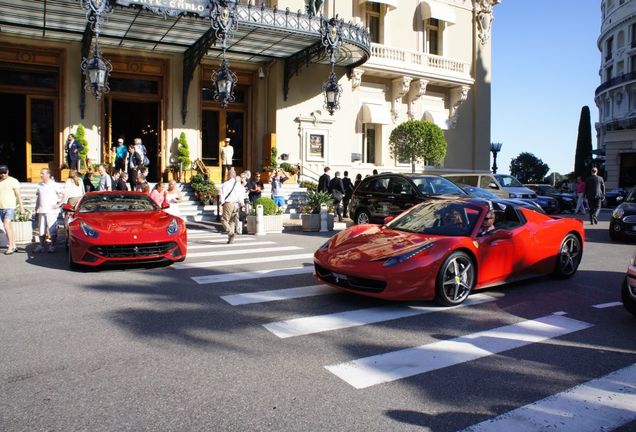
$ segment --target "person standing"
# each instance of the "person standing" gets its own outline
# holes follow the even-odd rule
[[[249,201],[253,204],[257,199],[261,197],[262,191],[264,187],[264,183],[260,179],[260,173],[255,173],[255,178],[248,183],[248,193]]]
[[[575,188],[577,197],[577,203],[574,212],[576,214],[580,213],[585,214],[585,206],[586,184],[580,176],[576,178],[577,180]]]
[[[69,177],[65,182],[64,189],[64,196],[62,202],[75,206],[84,194],[85,192],[84,184],[78,172],[74,170],[70,170]]]
[[[170,207],[163,210],[167,213],[177,217],[181,217],[179,203],[183,201],[183,196],[177,185],[176,181],[174,179],[169,181],[168,186],[165,197],[166,201],[169,203]]]
[[[150,193],[150,198],[161,208],[163,207],[163,203],[166,202],[166,193],[163,182],[158,182]]]
[[[127,160],[126,163],[129,181],[130,181],[131,190],[136,190],[137,177],[139,170],[143,165],[143,160],[140,154],[135,150],[135,145],[132,144],[128,146]]]
[[[336,171],[333,179],[331,179],[328,187],[329,191],[333,198],[333,202],[338,219],[339,222],[342,222],[343,218],[341,203],[345,195],[345,191],[342,179],[340,177],[340,172]]]
[[[271,188],[272,198],[276,204],[278,208],[285,206],[285,199],[283,189],[283,184],[288,178],[281,175],[282,171],[280,169],[276,169],[273,174],[271,180]]]
[[[115,171],[120,171],[125,169],[125,161],[128,149],[124,144],[123,138],[119,138],[115,147],[115,158],[114,167]]]
[[[148,158],[147,154],[147,150],[145,146],[142,142],[141,138],[135,138],[133,142],[134,142],[134,147],[136,152],[140,155],[142,163],[140,164],[143,166],[149,166],[150,164],[149,158]]]
[[[230,143],[230,138],[225,138],[225,142],[224,145],[221,149],[222,173],[222,181],[226,181],[226,176],[231,168],[232,168],[234,151],[233,147]]]
[[[348,176],[348,171],[344,171],[344,176],[342,180],[343,185],[345,191],[343,201],[343,217],[347,218],[349,217],[348,212],[348,206],[351,199],[354,187],[353,184]]]
[[[82,145],[76,140],[74,134],[69,134],[67,138],[67,148],[66,146],[67,154],[67,162],[70,169],[80,170],[79,169],[80,153],[82,149]]]
[[[324,174],[319,177],[317,191],[320,192],[329,193],[329,184],[331,179],[329,174],[330,168],[328,166],[324,168]]]
[[[244,205],[245,195],[245,190],[233,169],[229,173],[230,179],[221,184],[220,202],[222,207],[222,215],[221,222],[228,235],[228,239],[227,243],[230,244],[234,242],[236,226],[238,225],[239,208]]]
[[[38,224],[40,243],[33,252],[38,253],[43,252],[46,246],[49,253],[55,252],[52,237],[55,237],[57,229],[57,218],[58,218],[61,194],[52,178],[48,169],[45,168],[40,171],[42,181],[37,185],[36,192],[36,211],[38,219]]]
[[[598,170],[595,166],[591,171],[591,175],[585,180],[586,188],[586,194],[589,206],[591,224],[598,224],[598,215],[602,206],[602,202],[605,198],[605,187],[603,178],[597,175]]]
[[[355,190],[362,181],[362,174],[357,174],[355,180],[353,187],[354,189]]]
[[[113,189],[112,180],[111,176],[107,173],[105,168],[103,165],[99,165],[98,168],[98,173],[100,177],[98,189],[98,191],[112,191]]]
[[[113,190],[120,191],[126,191],[128,190],[127,181],[128,177],[126,172],[124,171],[115,171],[114,175],[113,176]]]
[[[20,192],[20,185],[17,179],[9,176],[9,170],[7,165],[0,165],[0,220],[2,221],[7,238],[7,248],[3,254],[10,255],[16,252],[16,247],[11,226],[11,221],[15,211],[17,202],[20,215],[24,213],[24,208]]]

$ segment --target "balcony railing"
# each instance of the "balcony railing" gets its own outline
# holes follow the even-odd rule
[[[632,81],[636,80],[636,72],[630,72],[610,79],[601,84],[595,91],[595,97],[605,90],[623,83]]]
[[[448,74],[453,77],[470,78],[470,66],[469,62],[457,60],[451,58],[415,51],[406,50],[387,46],[386,45],[371,43],[371,56],[367,64],[369,66],[381,63],[384,68],[389,69],[393,67],[400,70],[409,69],[414,69],[420,73],[432,72],[436,74]]]

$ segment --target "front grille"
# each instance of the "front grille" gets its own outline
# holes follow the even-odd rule
[[[158,243],[142,244],[115,245],[95,246],[90,249],[91,252],[106,258],[122,258],[145,257],[159,256],[164,255],[177,246],[175,242],[156,242]]]
[[[315,270],[316,274],[321,280],[345,288],[355,290],[370,292],[382,292],[386,287],[386,282],[372,279],[361,278],[350,276],[351,275],[336,274],[316,264],[315,265]]]

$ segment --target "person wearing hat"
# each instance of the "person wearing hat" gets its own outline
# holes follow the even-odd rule
[[[8,255],[12,254],[16,251],[16,247],[11,227],[11,223],[16,207],[17,202],[20,214],[24,214],[24,208],[20,192],[20,185],[17,179],[9,176],[9,168],[5,165],[0,165],[0,220],[2,221],[7,238],[7,248],[4,254]]]
[[[115,158],[114,167],[115,171],[121,171],[125,169],[125,162],[128,150],[124,143],[124,138],[118,138],[117,143],[115,147]]]
[[[222,173],[222,182],[226,181],[226,173],[228,173],[232,167],[232,162],[234,151],[233,147],[230,144],[230,138],[226,138],[224,147],[221,148]]]

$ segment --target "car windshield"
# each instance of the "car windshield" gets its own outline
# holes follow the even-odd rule
[[[547,185],[542,187],[544,193],[558,194],[559,192],[558,190],[551,186]]]
[[[412,177],[413,182],[417,188],[422,194],[430,196],[443,195],[452,195],[463,196],[468,195],[461,188],[451,181],[443,177],[429,176],[427,177]]]
[[[523,185],[514,177],[507,175],[495,175],[496,178],[499,183],[504,187],[523,187]]]
[[[476,197],[488,199],[497,199],[498,197],[497,195],[485,189],[472,186],[464,185],[459,186],[470,195]]]
[[[147,195],[141,194],[110,194],[102,194],[86,195],[80,203],[78,212],[82,213],[105,212],[134,211],[132,212],[157,210],[160,208]]]
[[[636,202],[636,187],[635,187],[631,189],[628,195],[625,199],[624,202]]]
[[[452,236],[469,236],[473,230],[482,210],[478,207],[465,203],[442,201],[432,201],[417,206],[387,224],[387,227],[394,230],[426,234]]]

